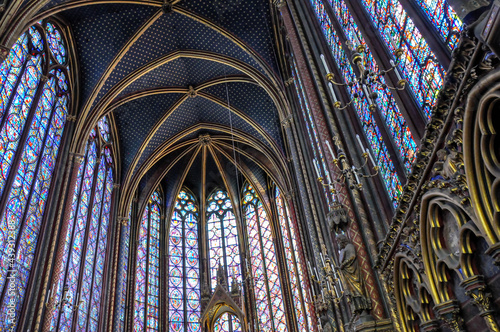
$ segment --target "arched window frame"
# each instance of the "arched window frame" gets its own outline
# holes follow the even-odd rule
[[[271,184],[271,192],[273,192],[274,206],[277,222],[283,243],[285,262],[286,271],[287,281],[290,286],[291,293],[293,300],[293,315],[296,320],[297,326],[299,331],[309,331],[312,326],[314,307],[309,296],[311,295],[304,291],[309,289],[306,279],[308,274],[306,269],[299,231],[293,221],[293,217],[290,213],[290,209],[283,194],[276,184]]]
[[[225,236],[221,236],[223,257],[224,264],[222,264],[226,274],[226,280],[231,283],[234,275],[239,283],[241,283],[241,260],[240,251],[241,253],[239,232],[237,225],[236,216],[233,209],[234,205],[227,191],[220,189],[215,189],[207,199],[206,211],[207,215],[206,220],[207,233],[209,246],[208,251],[209,252],[208,261],[212,260],[210,253],[211,250],[210,245],[210,219],[212,215],[216,215],[217,211],[225,210],[225,212],[218,217],[216,222],[220,223],[222,231],[225,230],[224,223],[224,219],[232,214],[233,218],[234,228],[236,233],[231,232],[237,240],[237,244],[229,244],[238,250],[234,256],[235,263],[228,266],[226,252],[227,245]],[[212,266],[210,263],[210,271],[211,289],[214,290],[216,286],[217,266]],[[217,203],[215,197],[221,191],[225,197],[221,199],[223,203]],[[211,202],[215,203],[218,208],[211,210]],[[228,202],[230,202],[230,207],[225,208],[222,206]]]
[[[51,328],[57,330],[65,328],[74,328],[78,331],[95,330],[102,326],[103,321],[106,285],[109,246],[110,221],[112,217],[112,208],[114,197],[114,186],[116,174],[116,153],[113,148],[114,128],[112,118],[108,117],[102,117],[91,131],[86,145],[84,161],[80,164],[74,194],[71,202],[72,210],[65,241],[62,270],[57,284],[52,286],[50,291],[57,304],[64,297],[69,301],[65,304],[52,310]],[[78,305],[78,311],[74,311],[72,305]]]
[[[114,319],[114,327],[113,331],[124,331],[126,321],[126,308],[127,290],[128,280],[130,279],[129,272],[130,274],[129,267],[131,266],[129,259],[131,256],[131,228],[132,206],[131,204],[128,214],[128,218],[123,220],[122,221],[121,233],[119,237],[120,241],[119,251],[120,255],[118,267],[118,276],[116,296],[116,304],[117,310]]]
[[[160,291],[161,247],[162,229],[161,225],[164,213],[164,194],[159,186],[151,195],[141,214],[141,218],[138,224],[138,230],[136,238],[138,245],[136,249],[135,274],[135,284],[133,293],[134,303],[132,330],[138,332],[146,330],[151,331],[158,331],[160,327]],[[142,281],[138,279],[139,268],[139,264],[143,264],[144,276],[144,289],[141,289]],[[143,296],[144,301],[138,301],[138,296]],[[149,304],[154,302],[156,297],[156,306]],[[143,256],[141,254],[140,249],[144,250]],[[151,303],[149,300],[150,295],[153,300]],[[156,267],[156,275],[155,271],[154,267]]]
[[[201,281],[200,262],[200,238],[201,222],[199,210],[195,197],[188,189],[182,188],[176,198],[173,212],[170,221],[167,242],[167,268],[166,266],[168,280],[167,284],[168,328],[169,331],[183,331],[196,332],[200,331],[200,325],[199,320],[201,315],[200,290]],[[178,300],[182,308],[177,310],[172,307]],[[172,255],[176,248],[181,250],[177,255]],[[178,298],[173,298],[171,294],[177,294]],[[176,278],[181,278],[180,282],[176,282]],[[197,256],[189,256],[190,252]],[[176,274],[176,270],[180,272]]]
[[[287,322],[283,297],[282,277],[277,261],[279,256],[276,250],[275,239],[272,230],[272,220],[254,188],[250,184],[246,183],[243,187],[242,196],[243,214],[245,218],[246,233],[248,238],[248,251],[250,260],[247,273],[251,274],[253,282],[254,295],[256,307],[255,309],[257,318],[258,329],[265,331],[280,331],[287,328]],[[269,280],[272,275],[274,280]],[[270,251],[274,257],[270,256]]]
[[[234,204],[228,192],[220,188],[214,190],[208,197],[206,201],[206,217],[207,251],[208,255],[207,259],[209,263],[209,281],[212,292],[217,285],[217,274],[218,266],[212,258],[213,248],[210,241],[215,239],[211,237],[211,233],[216,235],[217,227],[213,233],[210,224],[220,224],[221,235],[227,228],[224,222],[225,218],[229,218],[228,223],[231,227],[230,233],[232,234],[232,238],[235,238],[237,243],[227,244],[228,236],[223,236],[219,237],[220,248],[223,262],[222,266],[226,274],[226,280],[229,285],[234,281],[240,284],[242,283],[242,268],[241,264],[242,260],[241,254],[242,248],[240,229],[238,227],[237,217],[234,211]],[[238,332],[237,326],[233,324],[233,319],[229,323],[229,332]],[[228,265],[228,253],[227,255],[228,246],[231,246],[232,257],[231,258],[232,262]],[[225,198],[217,199],[219,193],[223,194]],[[212,215],[216,217],[217,221],[211,222]],[[225,211],[221,214],[216,213],[221,210]],[[232,220],[230,217],[232,214]]]
[[[2,172],[0,183],[0,227],[4,229],[5,217],[8,213],[16,218],[9,218],[9,226],[14,222],[18,225],[9,228],[15,233],[8,233],[11,245],[5,244],[0,235],[0,258],[7,259],[11,255],[4,255],[3,248],[14,248],[12,254],[15,260],[8,273],[0,272],[5,278],[0,285],[0,329],[15,329],[24,315],[34,279],[32,263],[38,258],[43,235],[49,221],[47,217],[54,194],[54,182],[61,175],[57,166],[63,157],[58,155],[66,144],[67,131],[66,126],[67,118],[72,115],[76,92],[73,88],[75,79],[75,60],[71,35],[65,24],[55,17],[37,22],[22,34],[5,60],[0,65],[0,141],[3,137],[1,156]],[[18,295],[14,306],[7,315],[7,307],[14,290]],[[33,80],[33,84],[27,85],[26,77]]]

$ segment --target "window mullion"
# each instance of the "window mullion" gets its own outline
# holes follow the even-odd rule
[[[88,206],[89,207],[87,212],[85,225],[84,242],[82,245],[80,260],[79,273],[77,281],[76,294],[74,295],[81,293],[82,279],[83,273],[85,265],[84,262],[84,252],[85,254],[88,242],[88,236],[90,229],[90,221],[92,217],[92,208],[94,203],[95,197],[95,193],[97,181],[97,177],[99,172],[100,162],[104,161],[97,157],[94,170],[92,186],[90,198]],[[73,314],[71,327],[74,332],[76,330],[77,314]]]
[[[81,191],[83,187],[84,180],[85,174],[85,170],[87,166],[88,161],[90,152],[90,149],[87,149],[87,151],[84,162],[81,163],[82,167],[82,172],[79,186],[78,191],[74,191],[78,193],[77,202],[74,210],[73,221],[73,226],[71,232],[71,237],[69,243],[69,249],[67,254],[67,258],[66,265],[64,270],[64,274],[61,273],[63,279],[62,288],[66,283],[67,278],[72,245],[74,238],[74,234],[76,226],[76,220],[78,216],[78,212],[81,204]],[[57,317],[56,332],[59,328],[61,309],[57,309],[57,313],[58,319]],[[72,200],[68,200],[65,204],[72,204]],[[65,241],[65,238],[60,238],[59,241]],[[89,147],[88,142],[86,147]],[[62,297],[62,289],[61,292]]]
[[[387,132],[387,127],[380,113],[380,109],[377,104],[377,102],[374,102],[375,108],[372,112],[377,126],[379,129],[382,139],[386,146],[390,157],[392,160],[397,174],[401,183],[406,183],[406,172],[404,169],[399,147],[395,143],[391,134]],[[336,31],[341,43],[344,45],[349,41],[329,2],[321,0],[323,1],[326,12],[332,23],[332,28]],[[347,56],[352,56],[352,52],[347,47],[343,47],[344,51]],[[357,69],[357,66],[349,64],[355,73]],[[362,32],[359,24],[358,26],[361,34],[366,36],[368,34]],[[334,59],[337,66],[338,66],[336,58]],[[411,119],[411,116],[404,117],[410,119]],[[366,138],[366,134],[361,136]],[[414,111],[420,114],[420,111]],[[365,111],[369,113],[369,110]],[[359,121],[361,121],[358,116]]]
[[[95,272],[95,268],[97,259],[99,242],[100,238],[101,228],[102,216],[103,208],[105,204],[104,199],[106,194],[107,186],[108,175],[107,167],[105,167],[105,175],[103,181],[103,187],[101,199],[101,203],[97,228],[96,242],[96,246],[94,256],[91,282],[89,296],[89,300],[87,304],[89,308],[92,302],[93,291]],[[86,331],[88,331],[88,324],[90,317],[90,312],[88,309],[86,320]],[[101,162],[106,162],[104,157]]]
[[[44,150],[45,152],[46,143],[48,136],[48,132],[50,131],[50,127],[55,111],[54,112],[56,103],[54,103],[49,120],[47,127],[44,134],[43,143],[40,154],[36,162],[36,165],[31,185],[26,203],[24,207],[23,215],[20,219],[20,227],[19,232],[16,239],[15,250],[16,254],[18,251],[22,233],[26,227],[25,221],[32,199],[34,188],[33,183],[37,180],[39,172],[40,165],[42,158]],[[6,282],[5,285],[0,294],[0,306],[3,302],[8,282]],[[4,199],[7,200],[10,195],[10,186],[4,194]],[[22,155],[24,150],[22,146],[20,154]],[[0,212],[0,216],[3,216],[4,210]],[[8,276],[11,274],[10,269],[8,272]],[[18,174],[16,170],[14,177]],[[6,208],[6,205],[3,205],[4,209]],[[7,187],[4,188],[7,189]]]
[[[16,149],[14,158],[8,171],[8,175],[4,185],[2,193],[3,193],[2,198],[0,201],[0,216],[4,215],[9,195],[8,193],[13,183],[19,168],[23,149],[26,144],[27,139],[29,135],[32,122],[36,113],[36,109],[40,100],[41,93],[42,93],[48,80],[47,77],[42,75],[42,79],[40,81],[35,94],[33,98],[31,106],[23,128],[23,131],[19,139],[18,145]],[[4,122],[0,128],[3,128]],[[8,118],[5,115],[4,118]]]
[[[276,330],[274,312],[271,310],[272,306],[271,294],[270,289],[267,270],[265,254],[264,253],[264,247],[262,239],[262,234],[260,222],[260,218],[258,210],[258,207],[252,204],[253,205],[256,217],[256,222],[258,230],[259,235],[260,253],[262,258],[262,262],[266,287],[269,308],[269,312],[271,316],[271,322],[273,330],[274,331]]]
[[[297,278],[297,284],[300,285],[304,282],[300,278],[299,270],[299,266],[297,262],[296,254],[297,250],[294,245],[291,229],[292,226],[290,224],[292,220],[288,213],[289,212],[282,197],[283,203],[283,212],[285,216],[287,221],[286,226],[286,230],[288,233],[289,240],[292,253],[292,258],[294,266],[292,268],[294,267]],[[309,325],[309,320],[306,314],[307,313],[305,301],[304,299],[305,297],[302,291],[304,287],[297,287],[301,300],[302,311],[306,321],[306,325]]]
[[[147,232],[147,244],[146,251],[147,253],[145,261],[146,262],[145,281],[144,312],[144,329],[147,330],[148,305],[149,289],[149,261],[150,257],[151,235],[151,215],[152,203],[148,203],[148,214],[147,221],[148,219]]]
[[[183,307],[184,325],[185,331],[188,331],[187,312],[187,280],[186,257],[186,239],[185,232],[186,222],[186,218],[187,214],[182,216],[182,212],[181,214],[182,218],[181,232],[182,240],[181,238],[182,244],[182,261],[183,279],[182,277],[183,283]]]

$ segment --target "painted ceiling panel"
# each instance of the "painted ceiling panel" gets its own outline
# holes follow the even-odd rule
[[[235,59],[257,70],[265,76],[271,71],[268,84],[274,84],[278,69],[274,48],[270,1],[254,0],[179,0],[174,6],[174,12],[164,13],[159,7],[125,4],[103,4],[95,5],[82,1],[82,7],[60,13],[70,24],[75,36],[80,71],[81,101],[83,106],[105,73],[110,76],[103,83],[91,110],[95,111],[96,103],[128,75],[140,68],[145,68],[154,61],[175,51],[210,52],[229,59]],[[221,83],[203,90],[199,94],[208,94],[244,113],[242,118],[225,107],[200,95],[185,100],[153,134],[152,130],[159,121],[184,94],[180,93],[150,95],[133,100],[114,110],[120,143],[122,177],[135,173],[160,146],[186,129],[201,123],[206,123],[232,127],[254,138],[276,153],[272,158],[282,159],[284,150],[283,141],[277,109],[268,94],[255,83]],[[214,61],[184,57],[162,65],[142,76],[136,76],[128,86],[116,96],[115,101],[151,89],[169,87],[187,89],[190,85],[196,88],[210,80],[234,76],[245,76],[241,71]],[[139,191],[147,191],[147,183],[151,183],[180,151],[167,155],[148,170],[139,185]],[[230,186],[236,188],[242,185],[243,177],[222,153],[216,152],[228,173]],[[163,180],[170,192],[189,159],[189,153]],[[201,162],[198,158],[190,173],[187,185],[195,191],[200,191]],[[265,172],[249,159],[238,155],[236,159],[245,163],[260,184],[265,187]],[[209,158],[207,166],[213,174],[209,175],[210,188],[222,187],[223,183],[213,160]],[[188,17],[189,13],[218,26],[228,33],[227,37],[193,17]],[[268,157],[244,144],[242,149],[263,159]],[[200,130],[187,136],[194,138],[207,132],[222,134],[215,129]],[[136,40],[127,47],[121,58],[110,67],[118,54],[135,35]],[[71,0],[51,0],[46,9]],[[250,118],[259,131],[246,121],[245,117]],[[238,46],[232,38],[239,39],[243,47]],[[136,157],[138,165],[131,165]]]
[[[76,42],[80,72],[80,81],[83,82],[81,94],[82,98],[82,102],[85,102],[110,63],[126,42],[145,21],[158,9],[149,6],[117,4],[109,4],[105,5],[91,5],[66,11],[62,14],[71,24]]]
[[[260,54],[271,67],[276,70],[274,65],[276,61],[273,49],[273,45],[271,33],[272,29],[271,22],[271,17],[269,7],[269,1],[228,0],[193,0],[180,2],[180,6],[194,12],[206,17],[224,27],[244,41]]]
[[[119,132],[122,161],[122,172],[125,174],[139,148],[154,124],[158,122],[161,117],[182,95],[183,94],[164,94],[160,95],[149,96],[131,101],[115,110],[114,113],[116,122]]]
[[[233,113],[230,114],[227,109],[210,101],[200,97],[187,99],[177,110],[172,113],[168,119],[160,128],[147,147],[139,160],[139,165],[143,163],[153,152],[157,148],[164,142],[183,129],[190,127],[201,122],[216,123],[230,127],[232,123],[233,128],[244,131],[263,142],[266,140],[261,135],[246,122],[238,116]]]
[[[281,148],[282,142],[279,115],[272,100],[266,92],[258,85],[247,83],[228,83],[210,87],[203,90],[209,93],[216,96],[220,99],[227,101],[229,100],[230,105],[242,111],[256,121],[266,130],[269,135],[273,137]]]
[[[238,46],[212,29],[181,14],[175,13],[163,14],[148,28],[134,44],[120,62],[107,81],[105,85],[99,94],[98,99],[102,97],[110,88],[129,73],[149,62],[176,50],[202,50],[226,55],[230,57],[238,59],[260,69],[256,62]],[[223,70],[219,75],[224,75]]]
[[[181,58],[168,63],[154,70],[138,79],[121,93],[121,96],[137,91],[145,89],[176,86],[181,87],[197,86],[211,79],[227,75],[240,74],[241,72],[226,65],[211,61],[198,59]]]

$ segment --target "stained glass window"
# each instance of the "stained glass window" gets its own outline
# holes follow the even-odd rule
[[[129,257],[130,241],[130,228],[131,216],[132,208],[129,209],[128,219],[123,225],[121,229],[119,269],[119,273],[117,289],[117,311],[115,323],[115,331],[124,331],[125,325],[125,312],[126,306],[127,284],[128,261]]]
[[[401,159],[407,172],[410,172],[412,165],[416,158],[417,147],[410,130],[406,123],[406,121],[401,113],[389,88],[380,85],[376,85],[371,87],[377,95],[376,102],[381,115],[385,122],[385,126],[396,144]],[[371,51],[360,32],[357,25],[354,21],[344,0],[329,0],[332,7],[347,39],[352,43],[356,45],[361,43],[365,46],[366,50],[364,55],[365,59],[365,65],[374,72],[379,70]],[[379,79],[381,84],[386,84],[384,77],[380,75]],[[368,108],[364,112],[371,112]]]
[[[168,245],[168,279],[169,277],[168,285],[169,331],[176,332],[184,331],[191,332],[195,332],[200,331],[200,284],[198,230],[198,208],[192,195],[183,189],[179,194],[176,201],[172,218],[170,223],[170,227]]]
[[[427,42],[406,12],[399,0],[386,0],[382,1],[370,0],[361,0],[361,2],[368,12],[372,19],[374,26],[379,30],[383,40],[392,53],[398,48],[402,48],[405,52],[398,66],[408,81],[410,89],[414,94],[419,105],[429,119],[430,117],[432,108],[435,104],[438,92],[442,85],[445,73],[444,68],[438,63],[434,54],[430,48]]]
[[[67,116],[70,94],[68,87],[68,67],[66,58],[57,58],[55,62],[47,63],[48,59],[57,53],[66,53],[65,43],[58,27],[52,23],[42,22],[29,28],[16,42],[6,59],[0,66],[0,185],[1,205],[6,207],[0,214],[0,330],[15,330],[18,323],[15,317],[19,317],[23,305],[31,271],[52,179]],[[49,48],[43,40],[47,38],[57,32],[56,43]],[[7,305],[16,311],[7,315]]]
[[[159,192],[155,191],[150,198],[142,216],[139,229],[136,270],[135,297],[133,331],[159,331],[159,278],[160,256],[160,230],[161,200]]]
[[[313,153],[314,159],[319,162],[322,173],[325,177],[325,182],[327,182],[330,177],[328,169],[326,165],[326,160],[322,151],[318,133],[316,127],[316,125],[311,112],[302,83],[300,76],[298,74],[297,67],[294,59],[293,60],[292,73],[295,80],[295,86],[304,121]],[[323,191],[327,205],[330,205],[330,195],[327,187],[322,186]]]
[[[277,258],[270,221],[264,208],[251,185],[247,184],[244,189],[243,194],[243,210],[245,215],[249,246],[248,251],[250,255],[250,268],[253,279],[257,317],[256,323],[260,331],[288,331],[287,324],[277,262]]]
[[[226,275],[226,279],[230,285],[233,281],[241,284],[241,269],[240,265],[241,261],[239,246],[238,232],[232,203],[227,193],[221,190],[217,190],[208,197],[207,204],[207,230],[209,245],[209,260],[211,283],[212,290],[214,290],[217,284],[217,272],[219,265],[223,268]],[[235,326],[230,319],[229,324],[230,331],[234,332]]]
[[[226,313],[222,314],[217,320],[214,325],[214,332],[231,332],[229,331],[237,332],[241,332],[241,324],[239,320],[236,316],[232,315],[231,315],[226,312]],[[232,331],[230,328],[230,320],[232,323]],[[266,331],[268,330],[264,330],[262,331]]]
[[[298,327],[300,331],[310,331],[307,324],[311,322],[312,303],[308,300],[308,295],[305,291],[307,288],[305,282],[306,271],[304,263],[305,263],[301,247],[299,247],[299,238],[297,233],[296,226],[293,222],[287,205],[279,189],[276,186],[275,196],[275,200],[281,233],[285,251],[286,266],[288,270],[288,276],[291,288],[293,299],[293,303],[297,320]]]
[[[72,208],[67,235],[66,233],[62,270],[57,284],[53,285],[52,292],[58,302],[64,294],[69,300],[69,304],[54,309],[52,315],[51,328],[60,331],[68,331],[74,329],[78,331],[97,330],[102,319],[101,314],[101,305],[103,301],[104,273],[108,240],[108,235],[113,187],[114,162],[110,148],[106,143],[105,137],[94,128],[91,132],[87,143],[85,157],[79,169],[72,202]],[[73,307],[70,304],[79,306],[77,311],[73,311]],[[72,319],[75,314],[77,319]]]
[[[357,114],[361,121],[362,126],[378,165],[385,185],[390,197],[393,201],[394,206],[397,206],[397,201],[402,191],[402,187],[401,182],[395,170],[394,164],[389,155],[386,144],[383,140],[379,129],[375,121],[373,113],[369,110],[369,106],[366,98],[356,98],[354,103]],[[332,27],[331,21],[325,10],[323,3],[319,0],[311,0],[313,7],[318,18],[323,32],[330,47],[334,58],[341,74],[349,81],[353,81],[356,77],[349,60],[343,48],[337,33]],[[360,89],[357,83],[347,89],[352,99]]]
[[[458,43],[460,30],[462,29],[463,24],[453,9],[446,0],[415,0],[417,4],[421,7],[423,11],[434,27],[438,32],[443,41],[447,44],[449,49],[452,50],[456,47]]]

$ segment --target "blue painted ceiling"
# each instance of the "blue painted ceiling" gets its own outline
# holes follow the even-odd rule
[[[60,9],[60,15],[71,27],[77,54],[80,102],[79,109],[91,112],[99,108],[102,100],[129,100],[118,107],[108,108],[115,120],[121,159],[122,179],[131,178],[169,140],[178,143],[207,132],[230,136],[215,129],[210,129],[211,124],[239,130],[260,143],[279,158],[283,158],[285,150],[277,107],[266,91],[248,76],[249,69],[260,75],[279,90],[284,89],[278,63],[280,55],[276,52],[271,2],[260,0],[175,0],[172,12],[162,12],[163,1],[153,1],[140,5],[111,0],[107,3],[82,2],[78,8],[64,9],[72,0],[55,0],[48,3],[42,11],[48,14],[55,8]],[[246,70],[206,58],[179,57],[158,65],[158,60],[178,51],[188,52],[209,52],[229,62],[244,64]],[[142,181],[141,188],[145,187],[172,156],[165,156],[150,169]],[[196,97],[184,98],[189,87],[197,88],[213,80],[220,80],[219,84],[201,89]],[[180,137],[179,132],[201,123],[207,124],[207,128],[197,131],[186,137]],[[153,89],[175,90],[175,93],[150,94]],[[244,77],[246,82],[224,82],[225,78]],[[265,181],[264,172],[255,170],[260,181]],[[168,177],[176,175],[183,167],[176,167]],[[254,170],[257,165],[248,160],[249,166]],[[199,165],[194,165],[192,172],[198,172]],[[230,113],[226,105],[237,110]],[[175,104],[182,98],[186,99],[179,105]],[[217,99],[222,105],[208,99]]]

